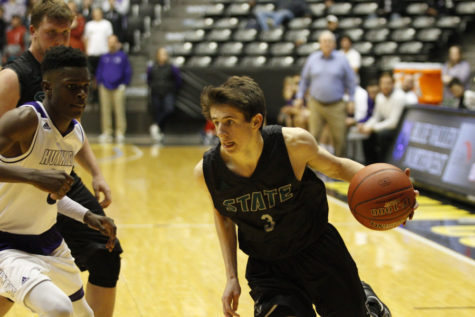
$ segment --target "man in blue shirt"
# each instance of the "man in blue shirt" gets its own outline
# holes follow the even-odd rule
[[[101,109],[101,119],[102,133],[99,139],[102,142],[108,142],[112,141],[112,134],[113,130],[111,117],[113,108],[115,115],[115,126],[116,124],[115,134],[117,143],[123,143],[126,128],[125,105],[125,88],[130,82],[132,74],[132,70],[127,54],[120,49],[121,45],[116,35],[110,35],[108,41],[109,53],[102,55],[100,59],[96,73],[96,78],[99,89],[99,94]]]
[[[310,133],[318,140],[326,122],[329,128],[336,156],[345,156],[347,128],[345,122],[347,115],[347,106],[350,110],[354,105],[354,95],[356,83],[355,79],[355,75],[349,64],[345,55],[339,51],[335,50],[336,44],[334,33],[325,30],[319,37],[320,51],[315,52],[310,55],[307,60],[302,71],[300,84],[296,102],[297,107],[303,105],[303,98],[308,89],[309,95],[308,104],[310,110],[309,127]],[[350,101],[346,104],[343,100],[344,93],[348,93]]]

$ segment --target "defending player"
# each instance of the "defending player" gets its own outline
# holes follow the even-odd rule
[[[0,73],[0,117],[7,111],[23,104],[34,100],[41,101],[44,95],[41,85],[42,80],[40,66],[46,51],[50,47],[69,44],[71,26],[74,16],[64,0],[39,0],[32,9],[30,26],[31,42],[29,49],[12,63],[7,65]],[[78,222],[58,214],[58,228],[69,246],[77,264],[80,269],[89,271],[89,276],[86,292],[86,299],[97,317],[112,317],[114,308],[117,282],[120,270],[120,255],[123,251],[117,239],[113,252],[109,252],[106,248],[107,239],[98,232]],[[75,159],[93,176],[93,187],[95,196],[89,192],[77,174],[73,173],[74,182],[71,189],[67,195],[77,202],[85,206],[94,213],[104,215],[104,210],[111,202],[110,190],[98,166],[86,137],[84,145]],[[3,299],[0,303],[0,316],[4,315],[10,308],[12,304]],[[102,192],[104,198],[99,204],[98,199]]]
[[[236,226],[238,230],[239,246],[249,256],[246,275],[255,305],[254,316],[295,316],[302,317],[315,316],[314,304],[319,315],[336,317],[391,316],[389,310],[376,296],[367,284],[361,282],[354,262],[337,230],[328,221],[328,206],[324,184],[309,167],[319,171],[331,177],[349,181],[362,165],[349,159],[336,157],[318,146],[314,138],[305,130],[298,128],[283,128],[279,126],[263,126],[266,110],[263,92],[251,78],[234,76],[218,87],[207,86],[201,94],[201,104],[204,115],[215,124],[220,144],[205,153],[203,159],[195,168],[196,177],[208,190],[214,206],[215,222],[225,264],[227,281],[222,299],[224,316],[237,316],[238,301],[241,291],[237,274],[236,249],[237,245]]]
[[[57,211],[65,215],[99,230],[108,237],[107,247],[111,252],[115,243],[116,228],[111,218],[94,214],[66,196],[58,201],[57,205],[48,203],[44,192],[28,184],[16,183],[0,183],[0,294],[26,306],[41,316],[94,316],[84,297],[81,278],[69,249],[55,226]],[[4,165],[40,169],[59,169],[68,173],[72,171],[75,156],[84,144],[85,136],[81,124],[77,121],[85,108],[90,79],[86,56],[79,50],[61,46],[50,49],[46,54],[42,66],[45,96],[44,105],[40,102],[31,102],[8,112],[0,119],[0,164]]]

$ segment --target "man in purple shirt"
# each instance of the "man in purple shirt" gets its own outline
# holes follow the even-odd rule
[[[355,79],[355,75],[349,64],[345,55],[339,51],[335,50],[336,44],[334,33],[325,30],[319,37],[320,51],[315,52],[310,55],[307,60],[302,71],[299,91],[297,95],[296,105],[300,107],[303,103],[303,98],[308,89],[309,95],[308,105],[310,110],[309,127],[310,133],[318,140],[326,122],[329,128],[336,156],[344,156],[346,148],[346,140],[347,128],[345,122],[347,115],[347,106],[350,110],[354,105],[354,95],[356,83]],[[344,93],[348,93],[350,101],[346,104],[343,100]]]
[[[116,35],[110,35],[108,41],[109,53],[102,55],[100,59],[96,73],[96,78],[99,89],[99,96],[101,108],[101,121],[102,133],[99,138],[99,142],[111,142],[113,129],[112,124],[112,109],[115,114],[115,135],[117,144],[124,142],[124,136],[126,128],[125,105],[125,87],[130,83],[132,72],[130,63],[126,53],[120,50],[120,43]]]

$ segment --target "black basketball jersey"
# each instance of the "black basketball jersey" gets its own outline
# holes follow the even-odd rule
[[[316,241],[328,222],[328,206],[324,184],[311,169],[307,167],[301,181],[297,180],[292,168],[282,132],[282,126],[265,126],[262,131],[264,143],[263,150],[254,173],[249,178],[240,176],[229,170],[222,159],[219,144],[205,153],[203,160],[203,170],[206,183],[211,195],[215,207],[221,215],[231,218],[238,227],[239,246],[244,253],[263,260],[274,260],[291,256]]]
[[[5,68],[9,68],[16,72],[19,80],[20,88],[20,98],[17,104],[17,107],[31,101],[42,101],[44,98],[44,93],[41,86],[42,80],[41,65],[35,58],[29,50],[26,50],[22,55],[6,65]]]

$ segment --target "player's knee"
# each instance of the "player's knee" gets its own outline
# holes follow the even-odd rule
[[[109,252],[106,250],[101,250],[94,253],[88,261],[89,281],[92,284],[103,287],[115,287],[117,283],[119,276],[120,272],[121,262],[120,254],[116,252]]]

